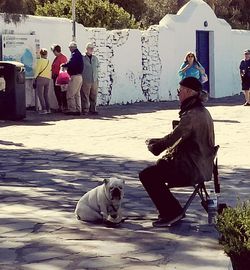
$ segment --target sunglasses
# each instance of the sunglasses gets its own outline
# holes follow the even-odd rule
[[[194,57],[194,55],[189,55],[186,57]]]
[[[177,91],[178,96],[179,95],[183,89],[182,87],[182,89],[178,88]]]

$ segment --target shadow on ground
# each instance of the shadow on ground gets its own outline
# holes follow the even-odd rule
[[[34,126],[43,126],[54,125],[53,122],[69,120],[76,119],[84,119],[89,118],[95,120],[95,119],[102,120],[117,120],[117,118],[122,119],[128,119],[133,115],[145,113],[152,113],[158,111],[171,110],[175,109],[179,109],[179,101],[167,101],[163,102],[142,102],[130,104],[120,105],[99,106],[99,115],[97,116],[86,115],[76,116],[68,116],[61,113],[54,113],[47,115],[40,115],[33,111],[27,111],[27,116],[25,120],[19,121],[0,121],[0,127],[3,127],[11,125]],[[210,98],[208,102],[204,105],[208,107],[215,106],[234,106],[241,105],[244,100],[243,95],[236,95],[228,97],[220,98]],[[227,119],[221,121],[232,123]]]
[[[37,149],[27,149],[19,143],[0,141],[0,144],[13,147],[13,149],[0,149],[0,205],[1,217],[0,221],[2,229],[0,254],[2,269],[8,269],[8,265],[22,265],[26,269],[33,269],[31,264],[38,264],[46,270],[53,266],[59,269],[118,269],[114,267],[132,264],[140,266],[166,265],[180,244],[184,247],[178,256],[186,256],[186,265],[191,267],[194,259],[197,265],[210,265],[215,268],[220,263],[210,258],[195,258],[195,248],[194,241],[204,241],[204,247],[212,249],[217,236],[214,230],[199,225],[200,220],[206,218],[198,199],[191,208],[186,219],[177,226],[170,229],[155,229],[151,228],[151,222],[155,215],[155,209],[138,181],[138,172],[150,164],[147,162],[126,160],[120,157],[101,155],[93,156],[62,151],[52,151]],[[126,180],[126,194],[124,202],[124,212],[128,219],[120,228],[110,228],[98,225],[91,225],[79,222],[75,218],[73,212],[76,204],[80,197],[87,191],[101,183],[104,177],[118,176]],[[248,196],[249,192],[246,175],[250,176],[250,170],[242,168],[222,168],[223,174],[222,189],[228,192],[235,187],[243,197]],[[183,201],[188,195],[186,189],[177,189],[176,194]],[[186,237],[186,241],[181,241],[181,237]]]

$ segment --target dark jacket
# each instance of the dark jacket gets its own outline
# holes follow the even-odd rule
[[[75,49],[71,54],[71,56],[68,62],[62,65],[62,66],[67,68],[67,71],[70,76],[75,75],[77,75],[82,74],[83,70],[83,60],[82,55],[78,49]]]
[[[250,60],[242,60],[240,64],[240,72],[242,81],[244,82],[247,81],[245,82],[250,82]]]
[[[167,159],[172,159],[174,165],[176,169],[181,171],[189,180],[191,185],[192,184],[211,180],[213,171],[214,151],[215,138],[214,137],[214,128],[213,121],[209,112],[203,105],[200,99],[192,97],[184,101],[181,107],[180,116],[180,121],[177,127],[168,135],[160,139],[156,140],[152,146],[152,151],[155,155],[159,155],[163,151],[167,149],[167,154],[162,158]]]

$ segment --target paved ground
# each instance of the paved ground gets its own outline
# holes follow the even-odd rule
[[[156,216],[155,210],[138,181],[138,172],[143,168],[157,159],[146,150],[144,142],[147,137],[164,136],[171,128],[171,120],[178,117],[177,102],[166,103],[148,103],[120,106],[100,107],[100,117],[70,117],[57,114],[39,116],[30,111],[26,120],[18,123],[5,121],[0,123],[0,237],[0,269],[43,270],[109,269],[144,270],[150,269],[185,270],[190,269],[201,270],[218,270],[227,269],[228,260],[218,244],[216,231],[207,225],[207,218],[197,198],[182,223],[171,229],[152,229],[151,222]],[[220,200],[234,205],[238,198],[244,199],[249,198],[250,185],[249,187],[250,165],[248,158],[250,138],[249,134],[250,118],[250,108],[237,105],[243,101],[242,96],[231,99],[215,100],[209,103],[209,109],[215,121],[216,140],[221,146],[219,153],[220,175],[223,190]],[[116,175],[126,180],[126,195],[124,205],[124,215],[128,219],[117,229],[82,223],[76,220],[73,213],[76,203],[83,193],[101,183],[102,178]],[[183,202],[188,194],[188,190],[177,189],[176,194]]]

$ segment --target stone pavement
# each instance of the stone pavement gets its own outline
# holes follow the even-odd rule
[[[0,270],[63,270],[100,269],[153,270],[157,269],[176,270],[227,270],[229,261],[218,244],[215,228],[207,226],[207,217],[197,198],[188,211],[185,219],[178,225],[169,229],[160,229],[152,228],[151,223],[156,216],[155,209],[138,181],[138,172],[157,159],[147,151],[144,142],[147,137],[162,136],[171,130],[171,121],[178,118],[177,102],[163,102],[161,103],[144,103],[120,106],[100,107],[100,117],[72,117],[56,114],[41,116],[29,111],[27,119],[21,122],[1,121],[0,126],[0,241]],[[249,198],[250,185],[249,187],[250,166],[248,158],[250,138],[249,134],[250,118],[250,108],[238,105],[242,98],[216,100],[209,104],[209,109],[215,121],[216,141],[221,147],[219,152],[220,175],[222,188],[221,201],[234,205],[238,198],[244,199]],[[76,203],[83,193],[101,183],[102,179],[110,176],[120,177],[126,180],[125,198],[123,207],[126,220],[119,228],[111,228],[99,225],[92,225],[77,221],[73,213]],[[176,189],[175,194],[184,202],[188,195],[188,189]]]

